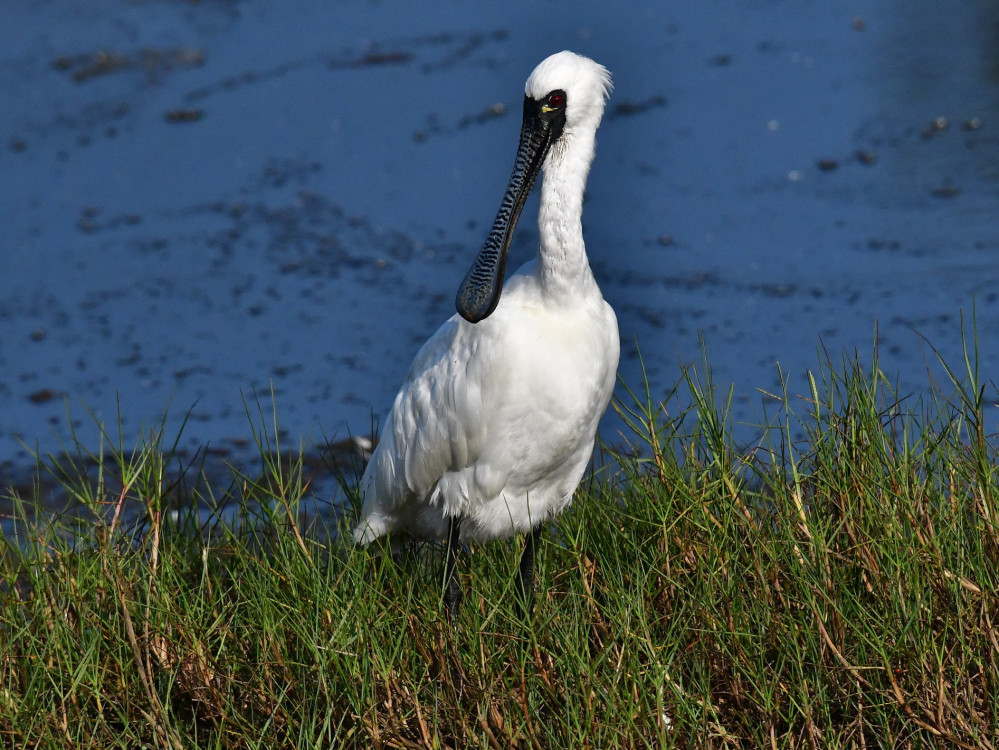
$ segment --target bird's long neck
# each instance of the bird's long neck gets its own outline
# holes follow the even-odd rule
[[[583,239],[581,217],[586,180],[594,154],[595,133],[577,133],[566,133],[550,154],[544,168],[538,220],[540,239],[540,247],[536,268],[545,296],[553,300],[576,299],[599,291],[590,269]]]

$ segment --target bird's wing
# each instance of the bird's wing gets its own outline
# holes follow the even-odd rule
[[[488,437],[488,412],[498,389],[489,385],[503,382],[503,359],[497,338],[488,335],[493,323],[484,320],[476,328],[454,315],[420,349],[383,425],[379,444],[370,461],[361,482],[363,505],[361,525],[370,523],[376,536],[391,530],[393,515],[408,503],[445,502],[448,514],[458,513],[470,496],[481,497],[498,492],[506,475],[500,466],[476,467]],[[447,497],[433,497],[438,484],[447,475]]]

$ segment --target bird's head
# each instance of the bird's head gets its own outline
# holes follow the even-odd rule
[[[612,89],[611,77],[606,68],[590,59],[568,51],[562,51],[547,58],[536,67],[525,84],[525,99],[540,109],[542,113],[562,122],[565,130],[572,131],[584,128],[595,131],[603,113],[606,100]]]

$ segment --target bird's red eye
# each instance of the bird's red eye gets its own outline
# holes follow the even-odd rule
[[[564,103],[564,96],[560,93],[554,93],[548,96],[548,102],[551,107],[561,107]]]

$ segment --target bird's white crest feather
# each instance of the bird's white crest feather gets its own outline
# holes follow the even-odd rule
[[[565,91],[567,99],[566,124],[569,128],[586,123],[596,128],[603,112],[606,100],[614,87],[608,69],[592,60],[569,51],[562,51],[548,57],[535,68],[525,83],[525,94],[539,102],[551,92],[558,89]]]

